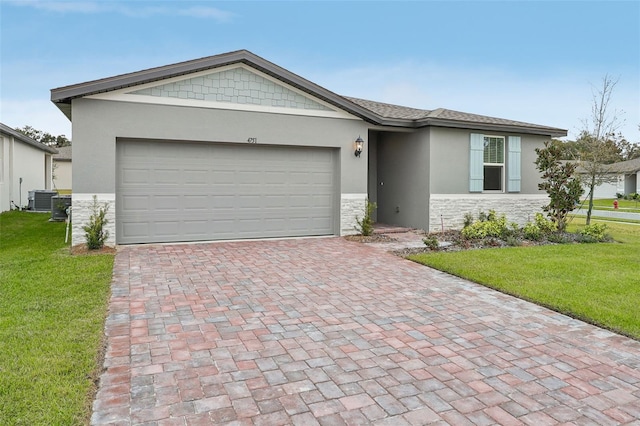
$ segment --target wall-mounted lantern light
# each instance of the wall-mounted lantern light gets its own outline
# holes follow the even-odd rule
[[[363,140],[359,135],[358,137],[355,141],[355,156],[359,158],[363,150],[364,141]]]

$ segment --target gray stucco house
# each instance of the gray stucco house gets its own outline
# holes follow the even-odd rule
[[[546,203],[546,194],[538,191],[539,173],[534,169],[535,150],[551,137],[566,136],[566,130],[556,128],[441,109],[423,110],[340,96],[247,51],[243,50],[59,88],[51,90],[51,99],[72,122],[74,149],[73,174],[74,244],[85,242],[81,227],[89,216],[92,195],[111,205],[109,212],[112,229],[109,244],[119,244],[323,235],[353,234],[357,215],[361,217],[366,197],[378,203],[377,220],[383,223],[434,230],[461,226],[464,213],[493,209],[507,214],[509,219],[523,223]],[[365,141],[361,155],[356,155],[357,139]]]

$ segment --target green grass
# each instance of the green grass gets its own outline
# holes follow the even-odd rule
[[[609,232],[617,242],[613,243],[556,245],[475,250],[448,253],[437,252],[408,256],[412,260],[539,304],[563,313],[635,338],[640,339],[640,226],[608,222]],[[574,219],[570,231],[584,226],[584,219]]]
[[[618,206],[621,211],[627,212],[631,212],[640,213],[640,202],[633,200],[626,200],[621,199],[617,200],[619,204]],[[594,210],[614,210],[613,203],[614,199],[594,199]],[[583,201],[583,208],[588,209],[588,200]]]
[[[597,214],[594,210],[594,215],[592,215],[592,220],[597,220],[609,224],[613,222],[620,223],[636,224],[640,224],[640,220],[629,219],[605,217],[603,216],[597,216]],[[571,214],[567,217],[569,217],[569,221],[581,219],[584,223],[586,216],[580,216]]]
[[[0,214],[0,425],[79,425],[88,423],[94,389],[93,379],[99,371],[99,361],[114,255],[71,256],[64,242],[65,224],[48,222],[50,215],[14,211]]]

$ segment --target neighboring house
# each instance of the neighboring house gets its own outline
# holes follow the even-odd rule
[[[604,182],[594,188],[594,198],[616,198],[616,194],[628,195],[632,193],[640,193],[640,158],[633,159],[603,166],[604,174],[608,179]],[[588,177],[583,168],[578,168],[578,171],[581,175],[584,181],[583,186],[585,190],[585,196],[589,195]]]
[[[6,211],[14,208],[28,206],[29,190],[52,190],[52,155],[57,153],[57,150],[36,141],[5,125],[0,122],[0,211]]]
[[[614,198],[617,192],[624,195],[628,195],[632,193],[640,193],[640,158],[634,159],[616,163],[611,165],[610,172],[617,175],[617,183],[616,192],[612,196],[606,198]]]
[[[108,244],[118,244],[322,235],[352,235],[357,217],[361,218],[366,198],[378,203],[378,222],[439,231],[442,222],[447,227],[460,227],[465,213],[494,209],[523,224],[547,202],[547,195],[536,188],[540,178],[535,166],[535,149],[552,137],[567,135],[562,129],[441,109],[423,110],[340,96],[245,50],[242,50],[51,90],[51,99],[72,122],[74,142],[73,199],[74,217],[73,244],[84,243],[81,227],[90,217],[93,195],[110,206],[108,213],[111,236]],[[355,155],[358,138],[365,141],[362,155]]]
[[[72,186],[72,146],[66,146],[62,147],[57,147],[58,153],[53,156],[53,184],[55,189],[62,194],[71,194]]]

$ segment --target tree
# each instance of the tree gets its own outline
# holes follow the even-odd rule
[[[640,158],[640,143],[636,143],[630,142],[623,138],[623,139],[619,141],[618,146],[620,150],[621,161],[631,160],[636,158]]]
[[[71,145],[71,141],[64,135],[54,136],[47,132],[36,129],[26,124],[23,128],[16,128],[15,130],[23,134],[28,137],[46,145],[50,146],[59,147],[67,146]]]
[[[563,232],[566,227],[566,218],[569,212],[571,212],[579,202],[580,198],[584,192],[579,178],[573,176],[577,167],[575,163],[561,161],[562,153],[562,148],[548,140],[543,148],[536,148],[537,158],[535,162],[538,170],[543,173],[542,176],[543,182],[538,184],[538,188],[546,191],[549,196],[550,200],[549,204],[543,208],[554,223],[556,223],[559,232]]]
[[[583,121],[584,127],[580,137],[581,143],[579,162],[581,168],[586,176],[586,182],[589,193],[589,201],[586,222],[589,226],[593,207],[594,190],[598,185],[618,179],[611,172],[610,164],[618,160],[620,156],[617,143],[622,137],[617,131],[624,121],[620,119],[621,112],[615,110],[610,112],[610,104],[613,91],[618,81],[606,74],[602,80],[602,85],[593,92],[591,114],[589,119]]]

